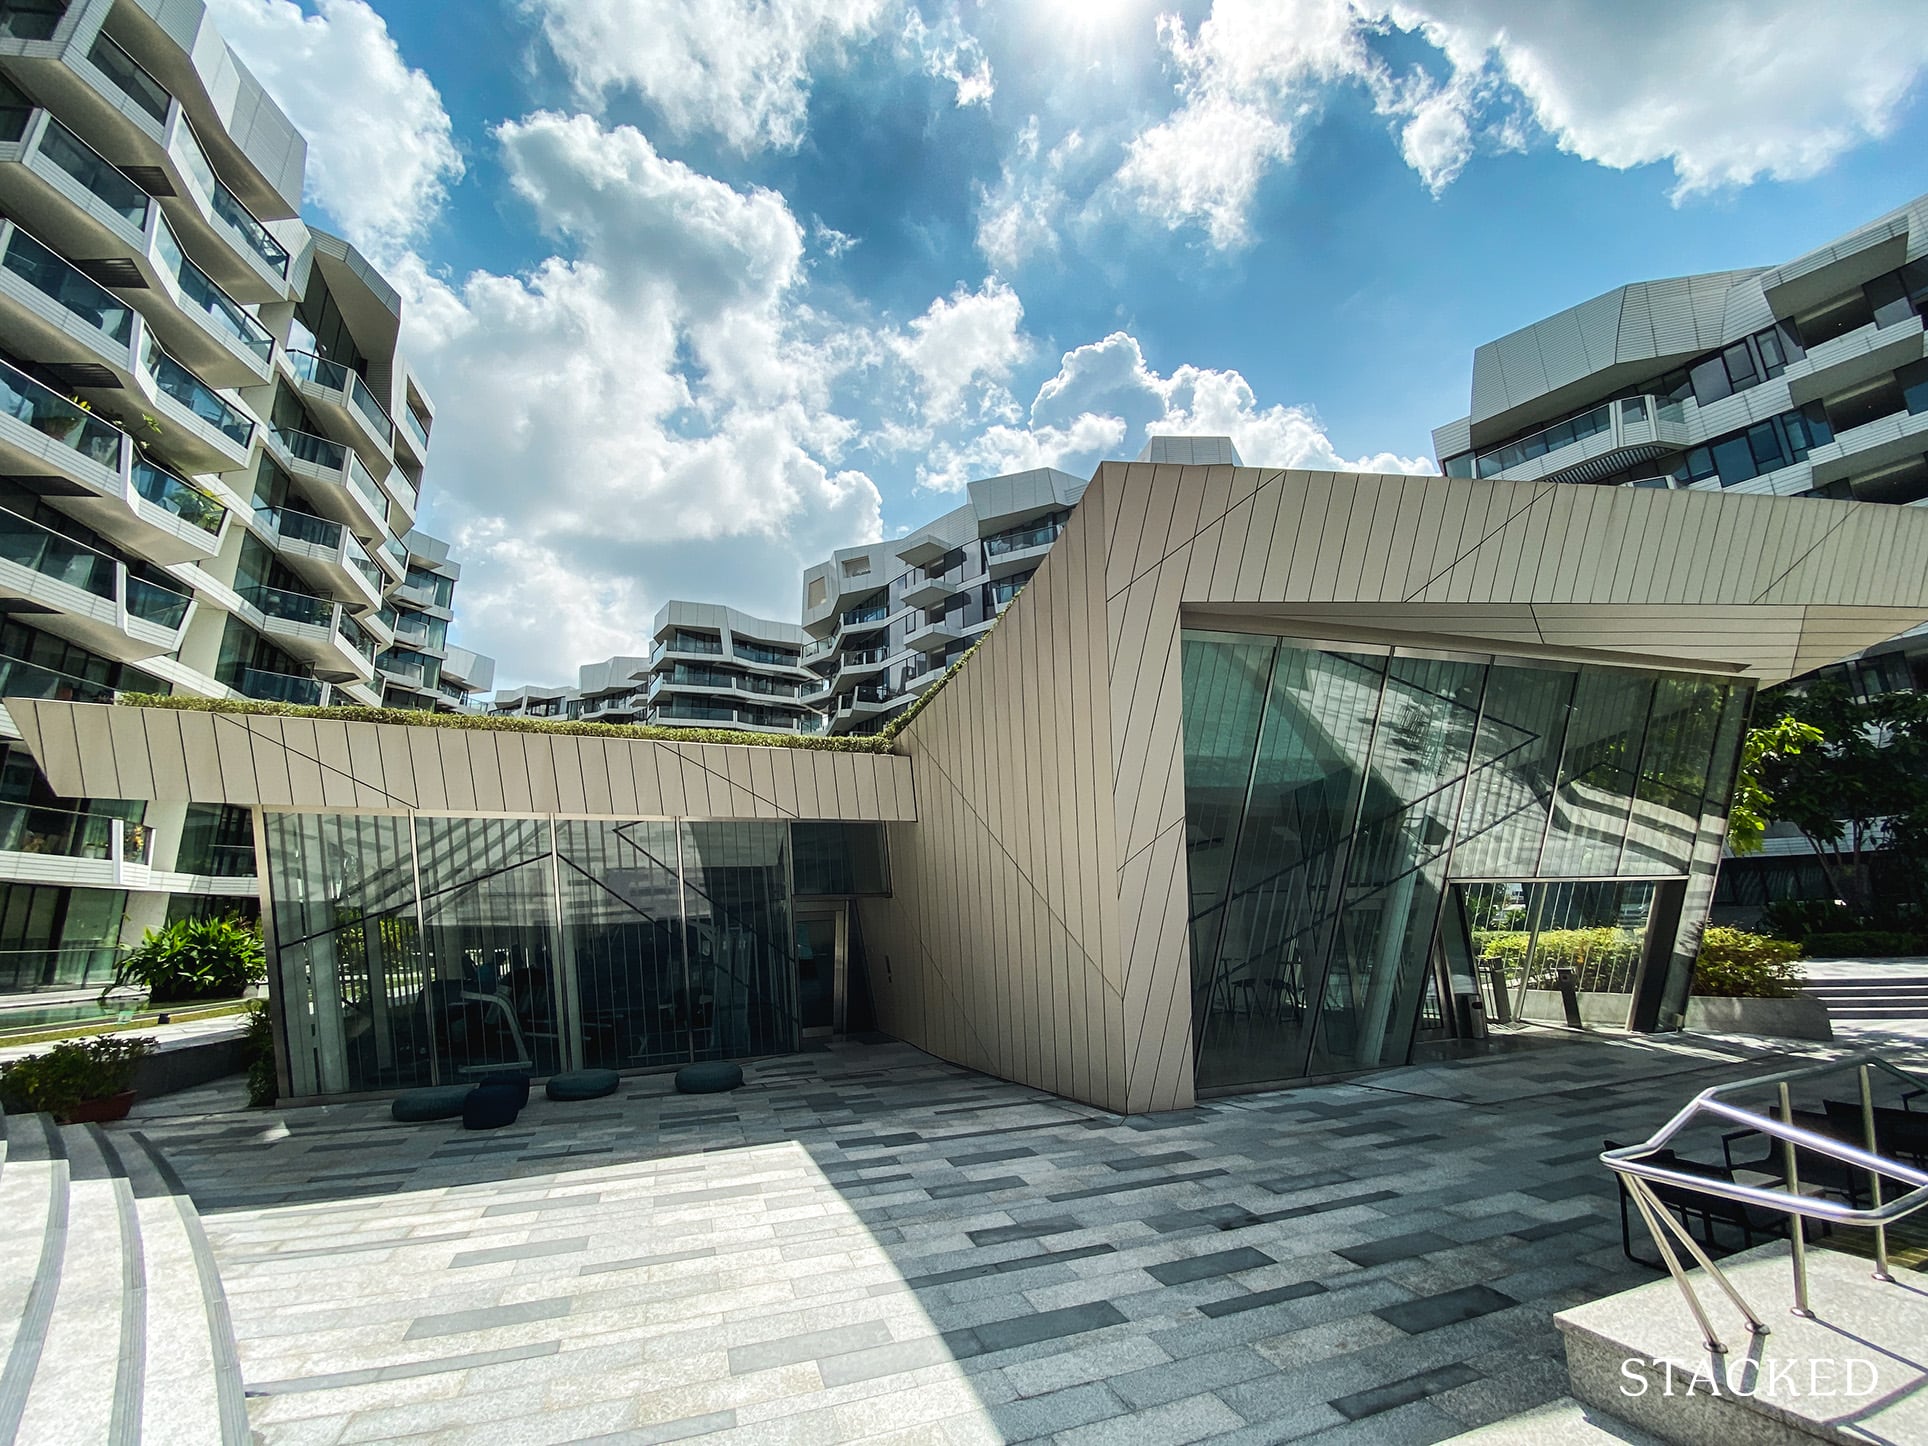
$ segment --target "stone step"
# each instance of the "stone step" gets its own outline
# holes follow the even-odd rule
[[[1661,1439],[1567,1396],[1524,1413],[1448,1438],[1445,1446],[1610,1446],[1663,1446]]]
[[[28,1390],[44,1350],[46,1333],[56,1300],[65,1252],[68,1202],[68,1164],[60,1134],[46,1115],[20,1114],[6,1117],[8,1149],[4,1170],[0,1170],[0,1349],[5,1361],[0,1368],[0,1441],[15,1441]]]
[[[249,1439],[244,1392],[229,1310],[203,1226],[183,1184],[142,1133],[118,1129],[107,1135],[127,1174],[141,1226],[147,1269],[147,1366],[143,1398],[143,1419],[150,1424],[148,1440],[156,1436],[152,1423],[164,1423],[171,1434],[161,1439],[244,1445]]]
[[[126,1442],[137,1400],[144,1332],[138,1313],[144,1275],[127,1182],[100,1147],[99,1132],[86,1126],[65,1126],[58,1132],[69,1163],[65,1242],[57,1290],[39,1358],[20,1415],[19,1440],[34,1442]]]

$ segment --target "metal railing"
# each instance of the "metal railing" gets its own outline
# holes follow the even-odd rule
[[[1758,1076],[1705,1089],[1644,1143],[1605,1150],[1600,1156],[1632,1200],[1712,1352],[1726,1353],[1673,1245],[1680,1243],[1741,1313],[1752,1335],[1766,1335],[1770,1330],[1655,1190],[1657,1184],[1676,1194],[1697,1194],[1787,1215],[1793,1275],[1794,1314],[1810,1317],[1804,1221],[1873,1228],[1875,1245],[1875,1280],[1890,1281],[1886,1228],[1928,1205],[1928,1172],[1878,1154],[1880,1138],[1872,1092],[1872,1071],[1879,1070],[1916,1090],[1928,1088],[1928,1080],[1870,1054]],[[1727,1178],[1673,1167],[1652,1157],[1672,1155],[1665,1146],[1693,1121],[1709,1115],[1782,1142],[1783,1188],[1749,1185]],[[1790,1084],[1852,1069],[1856,1072],[1865,1148],[1794,1124]],[[1871,1204],[1866,1207],[1802,1193],[1799,1160],[1800,1150],[1867,1174]],[[1779,1118],[1744,1108],[1727,1097],[1772,1086],[1777,1090]],[[1883,1201],[1883,1176],[1905,1183],[1907,1191]]]

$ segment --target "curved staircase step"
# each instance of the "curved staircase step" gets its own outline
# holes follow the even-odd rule
[[[16,1441],[31,1386],[44,1351],[46,1337],[60,1287],[68,1224],[68,1164],[60,1135],[47,1116],[36,1114],[7,1116],[8,1148],[4,1171],[0,1173],[0,1349],[5,1351],[5,1364],[0,1369],[0,1441]]]

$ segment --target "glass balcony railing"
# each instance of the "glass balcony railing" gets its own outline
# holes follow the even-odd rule
[[[406,572],[408,555],[406,549],[397,538],[385,537],[380,546],[380,551],[389,558],[399,571]]]
[[[191,127],[184,121],[177,133],[181,141],[179,159],[191,181],[201,189],[212,214],[234,232],[245,248],[255,254],[275,275],[286,276],[290,254],[215,173]]]
[[[24,698],[40,700],[94,703],[113,703],[117,692],[114,687],[10,656],[0,655],[0,698]]]
[[[340,548],[344,530],[340,524],[287,508],[275,509],[270,508],[257,510],[284,540],[298,542],[332,550]]]
[[[373,636],[344,611],[339,614],[336,628],[338,636],[345,641],[372,666],[377,649]]]
[[[680,702],[657,710],[657,719],[667,722],[734,722],[737,718],[736,710],[731,707]]]
[[[298,378],[325,389],[345,393],[376,434],[392,445],[393,439],[393,424],[388,414],[360,376],[344,365],[305,351],[290,350],[287,355],[292,369]]]
[[[402,412],[402,424],[419,449],[425,454],[429,444],[429,431],[412,407],[405,405]]]
[[[116,595],[116,565],[111,558],[11,511],[0,510],[0,558],[109,601]]]
[[[426,666],[420,663],[389,658],[380,663],[381,670],[392,680],[403,684],[419,686],[424,683],[426,676]]]
[[[847,610],[842,615],[842,622],[845,627],[857,626],[885,621],[889,614],[888,602],[880,601]]]
[[[208,843],[191,854],[184,850],[176,865],[180,872],[204,877],[243,878],[255,876],[257,865],[253,844]],[[314,681],[296,679],[292,681]]]
[[[324,685],[318,679],[251,668],[244,668],[233,686],[246,697],[262,701],[281,702],[305,706],[320,706],[323,698]]]
[[[9,240],[0,264],[75,316],[125,347],[131,341],[134,311],[119,298],[102,287],[30,235],[16,228]]]
[[[40,147],[40,153],[128,223],[135,231],[144,231],[151,197],[50,114]]]
[[[842,656],[842,666],[848,669],[882,663],[889,654],[889,647],[879,647],[847,651]]]
[[[305,625],[329,627],[333,616],[333,603],[307,594],[258,584],[240,589],[240,596],[266,617]]]
[[[1580,416],[1565,420],[1478,456],[1476,460],[1476,474],[1482,478],[1491,477],[1611,428],[1611,404],[1603,404]]]
[[[733,649],[736,656],[747,661],[774,666],[798,666],[799,654],[795,649],[781,649],[733,639]]]
[[[997,535],[986,539],[984,545],[987,556],[994,557],[1053,543],[1063,531],[1063,524],[1054,522],[1041,526],[1022,529]]]
[[[272,336],[258,321],[214,282],[183,251],[171,228],[163,217],[157,228],[156,250],[163,264],[175,277],[185,299],[205,314],[215,329],[264,362],[271,358],[273,347]]]
[[[127,587],[126,609],[129,614],[171,631],[180,629],[191,601],[189,596],[140,578],[129,577]]]
[[[134,103],[154,120],[164,125],[168,118],[172,98],[169,92],[119,45],[103,32],[97,36],[87,58]]]
[[[220,502],[143,458],[136,457],[131,468],[132,482],[137,493],[146,500],[210,534],[218,534],[227,509]]]
[[[125,821],[106,813],[73,811],[19,803],[0,803],[0,851],[107,861],[113,857],[114,824],[121,823],[121,857],[125,862],[141,863],[149,859],[150,830],[143,824]]]
[[[50,40],[67,8],[67,0],[0,0],[0,37],[21,40]]]
[[[386,583],[386,578],[357,539],[350,537],[344,552],[347,562],[356,572],[360,574],[378,597]]]
[[[274,435],[293,457],[323,471],[338,474],[338,479],[359,497],[373,517],[386,518],[386,503],[371,474],[350,449],[325,438],[287,428],[274,428]]]
[[[13,366],[0,361],[0,409],[109,470],[119,470],[122,432]]]
[[[419,486],[408,478],[398,467],[389,474],[389,490],[403,510],[411,516],[417,511],[419,504]]]
[[[244,449],[253,437],[253,422],[222,399],[214,390],[169,356],[157,343],[150,341],[147,349],[146,366],[157,388]]]

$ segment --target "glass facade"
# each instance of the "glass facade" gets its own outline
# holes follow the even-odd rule
[[[576,1067],[641,1068],[787,1052],[799,1046],[799,1009],[793,909],[793,828],[804,832],[814,875],[857,881],[881,874],[881,828],[840,830],[770,821],[698,822],[281,813],[265,814],[276,965],[296,1097],[463,1081],[492,1066],[521,1065],[541,1076]]]
[[[1446,992],[1470,992],[1473,964],[1463,932],[1448,948],[1438,924],[1450,882],[1684,878],[1706,823],[1724,815],[1748,699],[1745,685],[1699,676],[1558,664],[1317,650],[1273,637],[1187,631],[1183,639],[1183,715],[1193,1000],[1198,1086],[1211,1088],[1405,1063],[1423,1014],[1437,1018]],[[1622,918],[1629,901],[1586,895],[1561,907]]]

